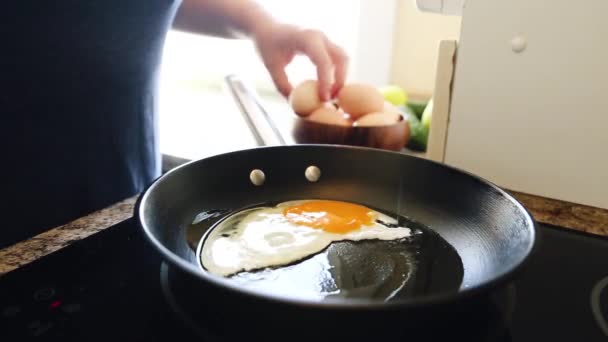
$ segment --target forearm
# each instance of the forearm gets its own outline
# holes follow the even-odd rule
[[[275,22],[274,20],[262,7],[253,1],[247,0],[183,0],[174,22],[174,28],[185,31],[228,38],[240,38],[252,36],[259,27]]]

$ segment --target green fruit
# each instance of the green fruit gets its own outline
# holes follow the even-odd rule
[[[408,100],[407,105],[414,113],[419,118],[421,118],[424,110],[428,103],[428,101],[423,101],[411,100],[412,99]]]
[[[399,108],[402,112],[408,121],[410,129],[410,137],[406,147],[413,150],[420,151],[426,151],[428,136],[428,129],[424,127],[422,123],[410,108],[406,106],[401,106],[397,108]]]
[[[392,104],[396,106],[401,106],[407,103],[408,96],[405,90],[398,86],[391,85],[391,86],[380,87],[379,90],[383,96],[385,100]]]
[[[410,139],[408,142],[407,147],[413,150],[422,152],[426,151],[428,139],[428,130],[421,125],[414,126],[410,125]]]
[[[433,100],[431,99],[425,109],[422,115],[421,120],[422,125],[428,130],[430,129],[430,126],[432,118],[433,104]]]

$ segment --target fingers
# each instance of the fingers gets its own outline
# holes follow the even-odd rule
[[[292,86],[289,80],[285,70],[285,66],[277,64],[275,65],[271,65],[267,66],[268,70],[277,89],[283,96],[288,97],[292,90]]]
[[[333,62],[334,66],[334,83],[331,89],[331,97],[335,97],[341,88],[344,86],[348,69],[349,61],[348,57],[342,48],[328,41],[329,52]]]
[[[319,95],[322,101],[327,101],[331,99],[331,86],[333,82],[333,61],[330,55],[325,36],[321,32],[309,30],[305,32],[299,48],[303,53],[307,55],[310,60],[316,65],[319,88]]]
[[[319,96],[322,101],[328,101],[335,96],[345,83],[348,67],[348,58],[343,49],[328,40],[322,32],[315,30],[301,30],[288,27],[283,34],[278,37],[269,35],[266,40],[259,38],[257,45],[266,66],[278,91],[286,97],[292,92],[292,86],[288,79],[285,69],[295,54],[302,53],[306,55],[316,67],[319,90]]]

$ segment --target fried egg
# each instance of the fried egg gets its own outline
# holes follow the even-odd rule
[[[352,241],[369,240],[395,240],[411,236],[411,230],[406,227],[398,227],[395,219],[364,206],[347,202],[327,200],[301,200],[281,203],[274,207],[258,207],[240,211],[226,218],[211,230],[204,239],[200,253],[200,259],[203,267],[210,273],[221,276],[230,276],[243,271],[253,271],[273,267],[288,265],[321,252],[333,242],[348,240]]]

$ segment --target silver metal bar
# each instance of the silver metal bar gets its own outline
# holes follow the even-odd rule
[[[241,111],[241,113],[249,126],[259,146],[268,146],[285,145],[286,143],[274,122],[263,106],[259,97],[255,89],[244,82],[241,78],[236,75],[229,75],[225,77],[225,83],[229,92],[230,92]]]

